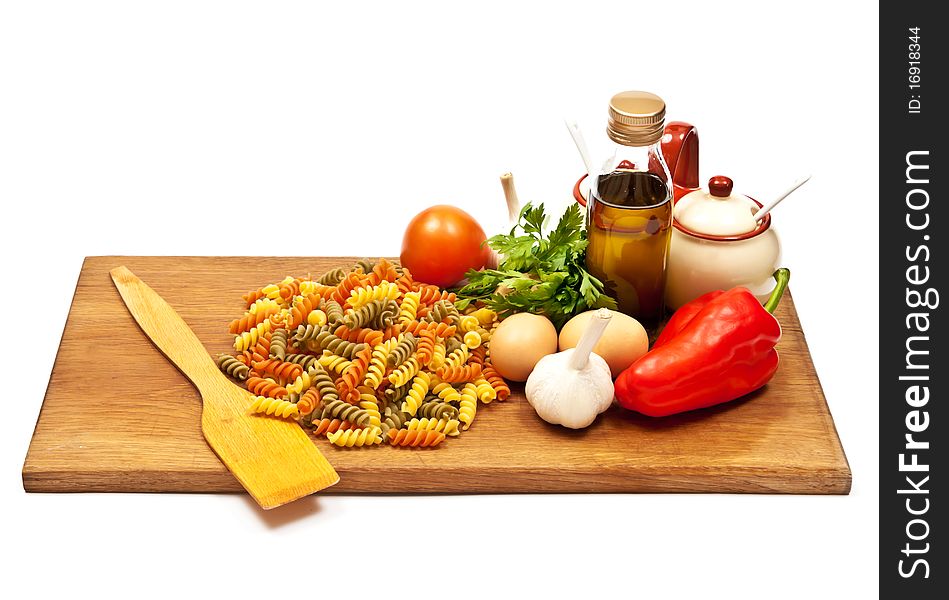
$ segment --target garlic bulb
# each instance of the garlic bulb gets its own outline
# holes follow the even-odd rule
[[[576,348],[543,357],[535,366],[527,381],[526,394],[528,401],[542,419],[550,423],[576,429],[587,427],[595,420],[596,416],[606,410],[613,401],[614,391],[610,368],[606,361],[591,351],[602,335],[612,315],[608,309],[600,309],[594,315]]]

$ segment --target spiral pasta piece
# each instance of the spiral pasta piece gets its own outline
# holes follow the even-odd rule
[[[390,333],[384,334],[387,338],[392,336],[393,327],[398,327],[397,320],[398,322],[399,308],[398,303],[393,300],[388,300],[383,305],[378,317],[372,322],[372,326],[378,329],[382,329]],[[401,330],[400,328],[395,331],[396,336]]]
[[[417,345],[416,356],[419,362],[426,365],[430,364],[435,352],[435,335],[433,331],[425,330],[419,333]]]
[[[461,400],[460,392],[453,387],[450,383],[440,380],[432,382],[431,391],[432,394],[438,396],[439,399],[444,402],[457,402]]]
[[[396,281],[396,284],[403,298],[404,298],[406,294],[417,291],[418,283],[414,281],[413,277],[409,269],[403,267],[402,273]]]
[[[378,388],[383,380],[390,351],[390,344],[386,341],[373,348],[369,365],[363,383],[374,390]]]
[[[479,377],[474,380],[478,397],[483,403],[488,404],[497,398],[497,393],[496,391],[487,380],[482,377]]]
[[[401,407],[401,411],[410,415],[415,416],[419,408],[423,403],[430,386],[431,378],[426,372],[420,372],[414,378],[410,389],[406,395],[403,403]]]
[[[293,335],[293,341],[299,344],[305,342],[310,342],[317,338],[315,337],[322,333],[331,331],[332,328],[325,325],[311,325],[308,323],[305,325],[300,325]]]
[[[485,378],[495,390],[498,400],[503,401],[507,399],[511,394],[511,390],[505,381],[490,364],[484,367],[482,373]]]
[[[317,364],[319,357],[314,355],[298,353],[285,354],[284,361],[298,364],[306,371],[310,370],[314,364]]]
[[[394,446],[407,447],[433,447],[443,442],[445,438],[445,434],[441,432],[430,430],[390,430],[387,435],[389,439],[389,443]]]
[[[321,406],[319,394],[319,391],[312,387],[305,391],[296,403],[300,414],[305,417],[311,415],[315,410]]]
[[[287,418],[296,417],[299,413],[297,405],[284,400],[276,399],[264,396],[257,396],[249,408],[249,412],[254,413],[276,416],[282,418]]]
[[[360,349],[358,345],[338,337],[331,331],[332,327],[328,326],[318,326],[306,324],[298,327],[294,339],[298,343],[305,343],[308,349],[314,352],[320,352],[326,350],[343,357],[350,360],[354,353]]]
[[[306,320],[307,324],[318,326],[322,326],[327,325],[328,321],[328,317],[324,311],[320,309],[315,309],[309,313]]]
[[[445,339],[444,341],[447,351],[449,354],[458,350],[465,345],[461,339],[457,336],[453,336]]]
[[[469,364],[478,364],[484,366],[486,361],[486,354],[487,349],[485,345],[481,345],[471,350],[468,361]]]
[[[482,327],[488,327],[497,321],[498,316],[496,312],[489,308],[484,307],[475,310],[468,315],[477,319],[479,323]]]
[[[341,400],[335,400],[328,402],[324,402],[324,407],[321,416],[323,418],[336,418],[349,421],[361,427],[368,425],[370,420],[370,415],[364,409]]]
[[[233,334],[238,334],[249,330],[270,317],[270,316],[279,311],[280,307],[276,302],[265,297],[259,299],[249,306],[248,310],[240,319],[236,319],[230,322],[229,327],[229,332]]]
[[[295,329],[302,324],[309,322],[308,317],[312,311],[318,308],[322,298],[318,295],[314,294],[305,297],[301,297],[295,300],[288,312],[287,326],[290,330]]]
[[[289,332],[283,328],[279,328],[274,330],[273,330],[271,338],[269,357],[283,360],[286,358],[289,336]]]
[[[459,316],[458,310],[454,307],[453,303],[447,300],[437,300],[431,307],[429,312],[425,318],[430,321],[437,322],[448,323],[452,320],[457,320]]]
[[[287,276],[278,286],[278,293],[280,297],[286,301],[287,301],[300,293],[300,280]]]
[[[401,326],[396,323],[381,330],[384,340],[391,340],[394,338],[397,340],[402,333]]]
[[[408,415],[394,406],[386,406],[381,427],[383,433],[387,433],[389,429],[401,429],[408,419]]]
[[[318,435],[329,433],[334,433],[340,430],[348,430],[356,428],[354,424],[344,420],[326,418],[328,419],[321,419],[313,424],[313,434]]]
[[[270,284],[261,288],[262,293],[268,298],[275,301],[281,301],[283,300],[280,294],[280,287],[276,284]]]
[[[300,281],[300,294],[305,296],[316,295],[324,299],[324,300],[336,291],[336,284],[325,284],[318,281]]]
[[[364,410],[370,415],[369,426],[381,427],[381,412],[373,389],[365,386],[358,387],[359,395],[359,399],[358,406]]]
[[[427,365],[433,371],[439,369],[445,365],[447,349],[445,341],[437,338],[432,355],[432,356]]]
[[[363,274],[367,274],[372,272],[373,267],[375,266],[375,262],[366,258],[362,258],[357,260],[354,264],[352,268],[353,271]]]
[[[393,386],[400,387],[411,381],[420,372],[420,365],[418,361],[415,357],[411,357],[399,367],[391,372],[388,379]]]
[[[298,364],[281,361],[277,359],[269,359],[259,362],[253,363],[253,367],[256,372],[263,375],[270,375],[276,379],[286,381],[293,381],[303,373],[302,367]]]
[[[333,292],[325,299],[330,299],[334,300],[342,306],[348,298],[352,290],[363,285],[368,280],[364,275],[350,271],[339,283]]]
[[[342,319],[344,314],[341,305],[335,300],[330,299],[325,301],[323,306],[323,310],[325,313],[328,325],[338,325]]]
[[[339,430],[334,433],[327,433],[327,439],[333,444],[340,447],[357,447],[380,444],[382,441],[382,435],[380,427],[368,427],[361,429]]]
[[[419,409],[419,413],[422,417],[433,418],[437,420],[446,419],[457,419],[459,416],[459,409],[451,404],[440,401],[436,399],[425,402]]]
[[[252,376],[246,380],[247,389],[253,394],[260,396],[266,396],[271,398],[284,399],[288,398],[288,390],[274,381],[269,379]]]
[[[445,366],[451,368],[457,368],[462,366],[467,362],[469,355],[469,351],[468,347],[464,345],[460,345],[457,349],[453,350],[450,355],[446,359]]]
[[[410,333],[399,335],[397,340],[388,357],[388,365],[392,367],[397,367],[401,365],[413,355],[417,346],[417,340],[414,335]]]
[[[264,320],[256,326],[235,336],[234,347],[238,352],[243,351],[257,344],[259,339],[270,332],[273,324],[268,320]]]
[[[480,377],[482,373],[482,365],[474,364],[457,367],[446,366],[438,370],[437,374],[440,379],[445,382],[457,383],[464,382],[470,382]]]
[[[333,332],[338,338],[354,343],[364,343],[370,346],[374,346],[384,341],[384,333],[370,328],[357,328],[352,330],[345,325],[339,325]]]
[[[383,393],[384,398],[389,402],[396,402],[402,400],[408,393],[411,387],[412,381],[408,381],[407,383],[401,386],[396,386],[390,385],[386,387]]]
[[[453,303],[457,298],[455,293],[440,290],[437,286],[431,285],[421,285],[418,290],[420,295],[420,303],[423,305],[430,306],[441,300],[446,300]]]
[[[314,379],[308,371],[303,371],[293,382],[286,385],[286,388],[290,394],[301,394],[309,389],[314,384]]]
[[[383,281],[396,281],[399,276],[399,272],[391,262],[384,258],[380,258],[373,267],[367,278],[368,282],[373,285],[377,285]]]
[[[458,420],[463,423],[463,430],[468,430],[475,417],[477,410],[478,397],[476,385],[472,383],[468,383],[462,388],[459,409]]]
[[[310,369],[309,373],[312,380],[311,390],[315,389],[319,396],[320,401],[324,406],[328,403],[339,399],[335,384],[333,380],[322,366],[316,365]]]
[[[419,336],[424,330],[432,331],[436,337],[444,338],[448,338],[455,335],[457,328],[453,325],[442,323],[435,323],[417,320],[408,323],[402,327],[404,331],[413,333]]]
[[[369,326],[379,328],[393,324],[392,318],[388,300],[374,300],[359,308],[346,311],[342,320],[342,324],[347,326],[350,330]]]
[[[318,363],[326,370],[341,374],[352,365],[352,361],[346,359],[342,357],[333,354],[326,350],[323,355],[318,358]]]
[[[367,372],[371,358],[371,349],[367,346],[354,356],[351,364],[348,368],[344,370],[336,386],[341,399],[352,402],[358,401],[358,393],[355,388],[361,383]]]
[[[255,346],[240,353],[236,358],[241,362],[250,367],[253,363],[263,361],[269,359],[269,341],[265,338],[261,338]]]
[[[469,331],[464,334],[463,341],[466,346],[470,349],[475,349],[481,346],[482,342],[482,339],[480,335],[477,331]]]
[[[456,419],[447,419],[413,418],[404,425],[405,429],[410,431],[417,430],[428,430],[440,432],[452,437],[460,435],[459,426],[461,422]]]
[[[257,290],[254,290],[242,295],[242,299],[243,299],[248,309],[259,300],[266,297],[266,295],[262,288],[258,288]]]
[[[401,325],[405,325],[415,320],[416,320],[418,310],[420,302],[420,296],[418,292],[411,292],[411,291],[404,294],[400,307],[399,322]]]
[[[461,332],[467,333],[469,332],[476,331],[480,325],[480,323],[476,317],[471,315],[465,315],[459,319],[458,328]]]
[[[230,376],[240,380],[246,380],[250,371],[249,367],[234,357],[227,354],[223,354],[218,357],[216,362],[221,371]]]
[[[366,287],[361,287],[353,289],[347,301],[348,306],[353,309],[358,309],[373,301],[377,301],[396,300],[399,296],[399,292],[398,288],[395,284],[388,281],[382,281],[377,285]]]
[[[324,273],[318,278],[318,282],[323,285],[335,285],[341,282],[346,277],[346,271],[341,268],[335,268]]]

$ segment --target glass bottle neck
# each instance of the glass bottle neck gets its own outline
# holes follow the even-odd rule
[[[671,191],[671,175],[661,151],[660,141],[648,146],[630,146],[618,144],[614,144],[614,154],[604,166],[602,174],[608,174],[618,170],[627,171],[636,171],[652,173],[661,179]]]
[[[662,154],[659,142],[649,146],[628,146],[617,144],[613,156],[603,165],[603,169],[594,179],[591,186],[591,201],[588,205],[588,213],[595,205],[603,204],[619,208],[628,208],[635,209],[657,207],[669,202],[673,199],[671,176]]]

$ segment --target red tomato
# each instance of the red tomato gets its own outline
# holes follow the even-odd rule
[[[402,265],[410,270],[415,280],[447,288],[462,280],[467,270],[483,268],[490,257],[490,249],[486,244],[482,245],[486,238],[484,231],[477,221],[466,212],[456,207],[447,205],[437,205],[424,210],[411,220],[405,231],[400,258]]]

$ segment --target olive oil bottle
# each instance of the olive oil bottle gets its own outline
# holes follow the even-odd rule
[[[671,240],[672,216],[672,193],[671,176],[661,153],[660,142],[664,127],[665,105],[661,98],[646,92],[623,92],[611,98],[607,132],[617,149],[601,174],[595,175],[587,208],[588,246],[586,254],[587,269],[607,284],[607,292],[616,299],[619,310],[638,319],[647,327],[655,327],[663,319],[666,264]]]

